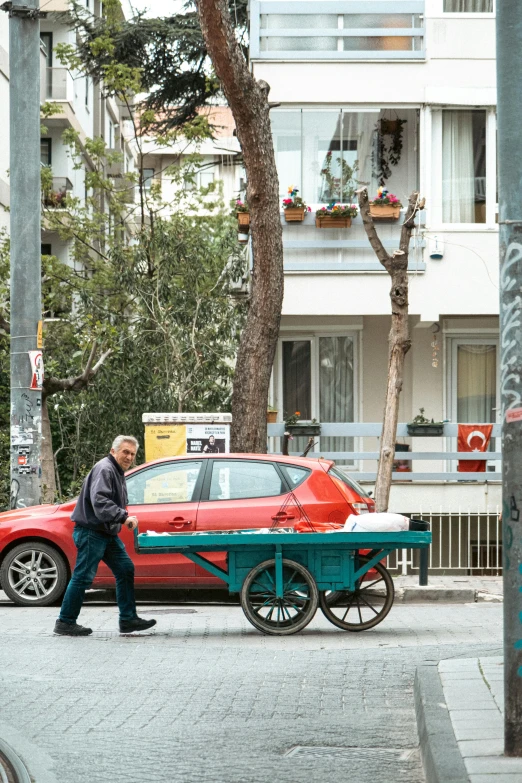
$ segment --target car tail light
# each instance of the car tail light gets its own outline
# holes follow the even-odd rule
[[[360,515],[361,514],[369,513],[368,505],[365,503],[359,502],[355,502],[350,504],[352,507],[355,513]]]

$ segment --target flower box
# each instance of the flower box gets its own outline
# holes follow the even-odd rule
[[[249,226],[250,224],[250,216],[249,212],[237,212],[238,225],[241,226]]]
[[[320,435],[321,427],[319,423],[314,424],[310,423],[298,423],[296,424],[286,425],[286,431],[295,436],[316,436]]]
[[[289,207],[284,210],[285,222],[303,222],[305,215],[305,207]]]
[[[315,224],[317,228],[348,228],[351,226],[352,220],[350,217],[340,217],[326,216],[324,217],[316,217]]]
[[[379,205],[370,203],[370,214],[373,219],[382,220],[380,219],[399,220],[401,206],[395,206],[388,204]]]
[[[444,422],[429,422],[421,424],[413,423],[407,423],[407,429],[408,435],[428,437],[433,436],[442,436],[444,431]]]
[[[277,421],[277,410],[267,410],[267,423],[276,423]]]

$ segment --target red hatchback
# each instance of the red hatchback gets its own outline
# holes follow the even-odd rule
[[[374,511],[374,502],[355,481],[349,478],[330,461],[259,454],[231,454],[169,458],[143,464],[127,473],[130,515],[138,516],[140,531],[180,532],[280,527],[290,527],[308,517],[311,522],[343,523],[349,514]],[[73,524],[70,519],[76,500],[59,505],[45,505],[0,513],[0,585],[9,598],[19,605],[46,606],[61,599],[74,566],[76,553],[72,538]],[[121,537],[135,565],[136,587],[224,587],[224,583],[181,555],[165,554],[137,555],[134,550],[133,532],[123,527]],[[114,579],[108,568],[101,562],[93,587],[114,587]],[[226,553],[217,553],[210,559],[226,569]]]

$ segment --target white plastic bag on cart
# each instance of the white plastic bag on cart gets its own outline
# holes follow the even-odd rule
[[[400,514],[388,512],[378,512],[374,513],[361,515],[350,515],[346,521],[343,530],[345,532],[385,532],[408,531],[410,522],[409,518]]]

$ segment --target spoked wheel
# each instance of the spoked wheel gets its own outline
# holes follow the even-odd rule
[[[312,619],[316,612],[318,604],[318,590],[312,575],[303,565],[283,558],[283,598],[276,597],[276,583],[275,560],[271,559],[261,563],[250,571],[243,584],[240,597],[242,608],[247,618],[256,628],[264,633],[274,635],[290,635],[303,629]]]
[[[394,595],[394,588],[393,581],[388,571],[381,563],[377,563],[371,569],[369,579],[360,578],[356,584],[356,590],[350,591],[320,592],[320,607],[322,612],[331,623],[344,630],[351,631],[362,631],[373,627],[380,623],[388,614],[393,603]],[[362,566],[369,561],[368,557],[360,556],[359,561]]]

